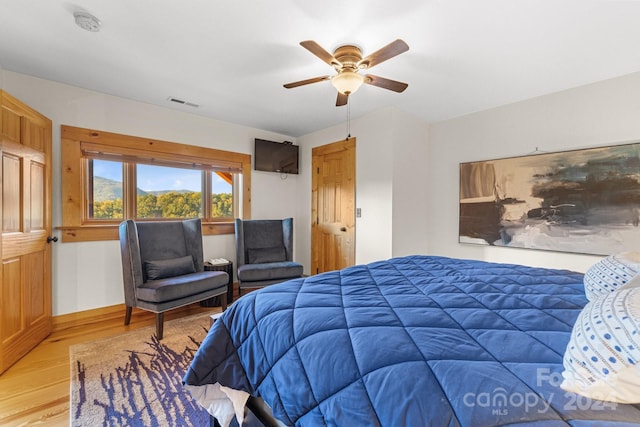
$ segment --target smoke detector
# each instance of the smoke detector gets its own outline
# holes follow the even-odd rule
[[[74,12],[74,16],[76,24],[81,28],[87,31],[94,32],[99,32],[101,25],[101,21],[94,16],[86,12]]]

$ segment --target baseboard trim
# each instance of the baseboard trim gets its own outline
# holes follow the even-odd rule
[[[57,332],[79,326],[103,322],[106,320],[121,319],[124,326],[125,308],[125,304],[114,305],[61,315],[52,317],[52,332]],[[220,311],[220,307],[203,307],[198,303],[192,303],[192,304],[180,307],[167,311],[165,315],[165,320],[169,320],[183,316],[203,312],[215,313]],[[153,322],[155,318],[155,313],[140,309],[134,308],[131,321],[131,325]]]
[[[70,313],[53,317],[52,322],[52,332],[55,332],[77,326],[103,321],[108,318],[121,317],[124,319],[125,308],[125,304],[118,304],[116,305],[103,307],[82,311]]]

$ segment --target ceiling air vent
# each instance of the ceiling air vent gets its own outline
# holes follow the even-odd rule
[[[177,98],[171,97],[169,97],[168,100],[172,102],[188,106],[196,108],[199,108],[199,105],[194,103],[188,102]]]

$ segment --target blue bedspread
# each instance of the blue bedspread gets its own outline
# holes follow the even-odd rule
[[[234,303],[212,327],[184,378],[185,384],[200,385],[216,382],[263,398],[272,408],[275,416],[287,424],[305,426],[496,426],[500,425],[571,426],[635,425],[640,422],[640,407],[589,400],[560,389],[562,359],[575,319],[586,302],[581,273],[440,257],[408,256],[290,281],[247,294]]]

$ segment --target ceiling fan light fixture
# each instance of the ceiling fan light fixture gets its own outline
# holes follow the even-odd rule
[[[355,45],[343,45],[335,49],[332,55],[313,40],[300,41],[300,45],[333,68],[338,73],[333,77],[326,75],[284,84],[284,88],[288,89],[324,81],[330,80],[338,92],[336,107],[347,105],[349,96],[358,90],[363,83],[400,93],[407,88],[409,84],[369,74],[363,75],[357,73],[362,70],[367,70],[408,50],[408,45],[399,38],[387,45],[363,58],[361,49]]]
[[[333,86],[342,94],[349,95],[355,93],[359,88],[362,84],[364,79],[361,75],[355,72],[348,70],[344,70],[337,75],[333,77],[331,81]]]

